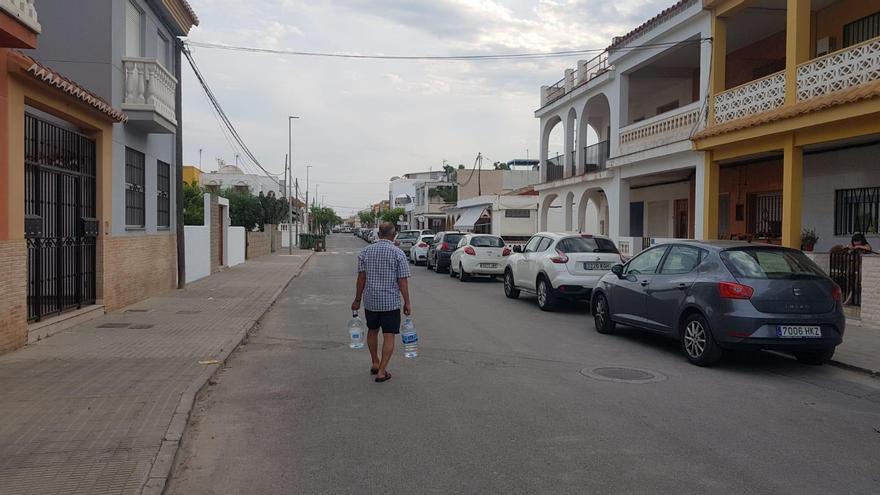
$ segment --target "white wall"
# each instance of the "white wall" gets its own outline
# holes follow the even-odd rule
[[[245,255],[246,235],[244,227],[236,226],[228,227],[228,242],[227,265],[229,267],[244,263],[245,259]]]
[[[674,201],[677,199],[688,199],[690,194],[690,182],[680,182],[676,183],[642,188],[630,188],[630,202],[645,202],[643,229],[644,237],[673,237],[675,228],[674,223]],[[654,202],[662,202],[666,203],[666,215],[667,219],[665,232],[661,231],[652,232],[649,228],[648,220],[650,215],[649,212],[649,205]],[[626,229],[630,227],[627,224]]]
[[[210,258],[211,254],[210,243],[210,226],[190,226],[188,225],[184,227],[185,245],[185,282],[188,283],[206,277],[210,275]]]
[[[819,252],[827,252],[836,244],[849,244],[852,235],[834,236],[835,190],[843,189],[880,186],[880,162],[877,158],[880,154],[880,144],[856,148],[813,154],[804,155],[804,182],[802,224],[802,228],[815,228],[819,237],[815,250]],[[868,235],[868,240],[876,250],[880,244],[880,237]]]
[[[694,101],[693,94],[693,80],[689,78],[631,78],[629,82],[630,92],[628,106],[629,114],[626,122],[621,122],[621,125],[630,125],[636,118],[647,119],[657,115],[657,107],[678,101],[678,107],[683,107]]]

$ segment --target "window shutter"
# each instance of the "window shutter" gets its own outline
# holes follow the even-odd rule
[[[139,57],[143,56],[143,14],[140,9],[129,0],[126,4],[126,38],[125,55],[131,57]]]

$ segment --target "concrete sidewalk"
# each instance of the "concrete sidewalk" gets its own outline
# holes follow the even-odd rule
[[[863,322],[859,320],[848,319],[843,343],[838,347],[832,360],[833,363],[846,368],[852,368],[875,375],[880,377],[880,329],[868,322]]]
[[[0,358],[0,494],[74,494],[161,493],[193,402],[194,396],[307,262],[313,252],[296,250],[293,256],[277,254],[255,259],[194,283],[181,291],[171,291],[67,330]]]

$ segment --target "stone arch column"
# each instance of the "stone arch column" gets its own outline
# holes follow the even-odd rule
[[[564,212],[564,230],[568,232],[573,230],[573,220],[572,216],[574,203],[574,192],[568,192],[566,196],[563,204]]]
[[[549,194],[540,202],[539,221],[538,231],[546,231],[548,227],[548,216],[551,205],[555,201],[558,196],[557,194]]]
[[[564,151],[565,155],[564,166],[564,177],[570,177],[577,174],[576,168],[577,160],[577,146],[578,138],[577,134],[578,122],[576,108],[569,108],[564,127],[565,135],[565,142]]]
[[[561,123],[562,119],[558,116],[554,115],[542,123],[543,127],[541,132],[540,153],[539,157],[540,163],[540,168],[541,182],[547,182],[547,164],[549,149],[549,140],[552,132],[556,125]]]

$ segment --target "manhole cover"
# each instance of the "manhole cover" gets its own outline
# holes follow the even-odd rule
[[[629,367],[624,367],[608,366],[591,369],[584,368],[580,372],[582,375],[599,380],[616,382],[637,383],[650,383],[666,380],[665,376],[659,372]]]
[[[135,324],[128,327],[131,329],[149,329],[153,327],[155,325],[149,324]]]
[[[187,315],[193,315],[201,313],[201,311],[199,310],[181,310],[176,312],[176,314]]]
[[[107,323],[99,325],[98,324],[97,328],[115,328],[113,329],[128,328],[130,324],[130,323]]]

